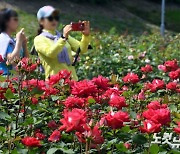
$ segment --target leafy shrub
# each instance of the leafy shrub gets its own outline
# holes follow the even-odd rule
[[[155,63],[151,61],[148,65],[144,65],[139,69],[125,70],[120,74],[119,80],[114,76],[110,79],[101,76],[95,77],[91,80],[72,81],[69,72],[64,69],[57,74],[52,76],[46,81],[40,79],[39,65],[39,61],[35,62],[27,58],[23,58],[18,64],[16,70],[16,77],[15,78],[0,76],[0,105],[0,136],[1,140],[0,147],[0,153],[10,153],[14,154],[19,153],[47,153],[49,154],[58,153],[140,153],[177,152],[177,150],[169,144],[151,144],[154,133],[160,133],[158,134],[162,139],[164,133],[174,133],[175,138],[180,132],[180,125],[179,100],[180,86],[179,82],[180,74],[180,68],[177,60],[171,60],[161,63]]]
[[[173,36],[169,35],[164,39],[156,33],[149,35],[144,34],[139,37],[129,35],[125,36],[124,35],[120,36],[115,34],[110,35],[106,33],[96,33],[92,35],[92,40],[93,50],[89,51],[85,56],[81,56],[81,59],[77,67],[78,75],[81,79],[86,78],[90,79],[95,76],[101,75],[109,77],[113,74],[124,75],[129,71],[135,71],[139,70],[139,68],[147,63],[151,63],[153,65],[157,65],[158,63],[162,63],[168,59],[179,59],[180,55],[179,50],[179,43],[180,35]]]

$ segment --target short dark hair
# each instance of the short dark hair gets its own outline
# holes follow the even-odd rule
[[[18,15],[16,11],[8,8],[3,8],[5,9],[1,9],[0,12],[0,33],[6,31],[7,27],[7,23],[10,19],[12,17],[18,17]]]

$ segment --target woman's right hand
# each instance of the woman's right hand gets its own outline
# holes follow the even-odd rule
[[[26,38],[24,32],[24,28],[22,28],[16,35],[16,41],[22,44]]]
[[[66,38],[68,38],[68,36],[70,32],[71,30],[72,32],[72,26],[70,25],[66,25],[63,30],[63,36]]]

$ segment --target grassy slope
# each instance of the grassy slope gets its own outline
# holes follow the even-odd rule
[[[160,25],[161,17],[161,4],[144,1],[145,0],[134,1],[126,0],[128,1],[123,1],[124,6],[125,5],[129,12],[135,14],[145,20],[150,22],[151,23],[156,25]],[[172,30],[178,32],[180,32],[180,8],[176,3],[176,5],[174,4],[166,3],[165,17],[166,27],[167,29]],[[142,6],[144,7],[139,7]]]
[[[137,35],[141,34],[145,31],[151,32],[154,31],[159,32],[159,27],[156,26],[159,25],[159,18],[160,14],[157,10],[161,8],[159,4],[146,2],[145,0],[132,1],[132,0],[121,1],[119,2],[117,1],[110,5],[99,6],[93,5],[73,3],[66,0],[45,0],[41,1],[33,0],[29,1],[23,0],[10,0],[6,1],[0,1],[0,7],[12,7],[16,9],[20,15],[20,20],[21,24],[20,25],[25,28],[26,32],[30,38],[30,45],[31,47],[33,37],[36,35],[38,24],[36,18],[36,13],[38,9],[44,5],[52,5],[58,8],[60,8],[61,12],[61,24],[67,24],[72,21],[76,21],[86,19],[91,21],[91,27],[93,27],[94,31],[106,31],[117,32],[121,34],[127,33],[130,34]],[[167,22],[176,25],[180,23],[176,23],[179,18],[178,9],[172,9],[172,5],[168,12],[167,11],[168,19],[175,22]],[[176,32],[178,29],[175,25]],[[144,7],[138,7],[142,5]],[[145,19],[146,16],[146,21]]]
[[[26,25],[24,26],[31,30],[31,29],[29,25],[29,22],[31,22],[36,25],[32,27],[35,27],[37,26],[35,15],[37,11],[41,6],[49,4],[55,6],[61,10],[61,22],[64,24],[70,23],[72,20],[75,21],[86,19],[90,20],[93,28],[96,30],[99,30],[108,31],[113,27],[117,29],[118,30],[116,31],[121,33],[128,30],[129,33],[138,34],[143,32],[146,30],[151,30],[151,28],[146,25],[147,23],[138,17],[127,11],[126,7],[119,2],[114,2],[114,3],[110,5],[100,6],[84,4],[79,4],[70,2],[66,0],[58,0],[54,1],[50,0],[38,1],[33,0],[29,1],[21,0],[15,1],[17,0],[9,0],[5,2],[11,6],[15,7],[19,10],[21,10],[20,13],[22,20],[22,25]],[[25,23],[24,21],[29,21],[27,22]]]

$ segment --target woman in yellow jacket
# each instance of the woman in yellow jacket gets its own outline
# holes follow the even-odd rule
[[[88,46],[90,42],[90,28],[89,21],[83,21],[84,28],[82,32],[82,37],[81,41],[79,41],[70,36],[69,33],[74,30],[73,29],[71,24],[64,27],[62,35],[61,33],[56,30],[58,25],[59,17],[59,11],[54,8],[51,6],[45,6],[41,8],[40,8],[37,14],[37,16],[39,23],[40,27],[39,31],[39,35],[35,37],[34,42],[35,48],[38,53],[39,56],[42,64],[45,70],[45,75],[47,79],[50,75],[52,75],[57,74],[60,70],[64,70],[65,69],[71,72],[72,78],[72,79],[77,80],[78,80],[74,66],[72,66],[73,60],[73,53],[80,49],[82,54],[88,50]]]

